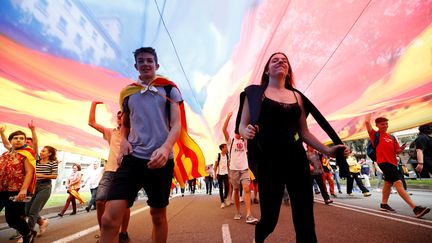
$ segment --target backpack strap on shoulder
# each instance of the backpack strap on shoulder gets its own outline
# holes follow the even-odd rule
[[[166,100],[165,108],[167,116],[167,120],[169,129],[171,128],[170,124],[171,118],[170,104],[170,100],[168,99],[172,98],[170,96],[171,91],[173,86],[169,85],[165,85],[167,86],[163,86],[166,94],[167,99]]]
[[[380,135],[379,132],[375,132],[374,140],[374,144],[373,145],[375,149],[376,149],[379,143],[379,139]]]
[[[229,152],[228,154],[232,155],[231,154],[234,141],[234,138],[232,138]],[[228,158],[228,157],[227,156],[227,158]]]

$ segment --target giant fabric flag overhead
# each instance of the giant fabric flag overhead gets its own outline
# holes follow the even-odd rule
[[[77,0],[6,0],[0,2],[0,121],[8,133],[17,129],[28,131],[26,124],[32,120],[37,127],[40,145],[51,145],[63,150],[105,158],[107,149],[99,133],[87,125],[90,103],[94,100],[106,103],[97,112],[97,122],[105,126],[115,126],[115,114],[119,108],[117,104],[120,90],[137,78],[132,51],[142,46],[151,46],[156,49],[161,67],[157,72],[176,82],[184,98],[190,136],[202,149],[209,165],[215,161],[219,144],[223,142],[221,127],[228,111],[236,112],[239,94],[247,85],[258,83],[266,61],[272,53],[282,51],[289,57],[295,76],[296,88],[304,92],[321,111],[344,140],[366,137],[363,121],[364,114],[383,115],[390,119],[390,132],[414,127],[432,120],[432,0],[358,0],[314,1],[246,0],[232,1],[228,0],[188,1],[140,0],[119,1]],[[313,121],[309,120],[310,129],[323,142],[329,140]],[[229,128],[234,131],[233,120]]]

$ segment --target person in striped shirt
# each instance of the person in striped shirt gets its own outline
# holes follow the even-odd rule
[[[50,197],[52,189],[52,185],[51,180],[56,179],[58,174],[58,161],[56,155],[56,149],[50,146],[46,146],[39,152],[39,158],[36,163],[36,179],[37,179],[35,192],[30,202],[26,206],[26,214],[28,217],[28,223],[31,229],[33,230],[37,222],[39,226],[39,235],[43,235],[45,232],[49,224],[48,219],[43,219],[40,215],[41,211]]]

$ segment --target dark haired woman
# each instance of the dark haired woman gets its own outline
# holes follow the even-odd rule
[[[57,178],[58,170],[58,162],[56,156],[56,149],[50,146],[45,146],[41,151],[39,155],[39,159],[36,163],[36,177],[37,179],[35,192],[30,202],[26,206],[26,214],[28,217],[28,224],[33,231],[36,223],[39,224],[39,235],[43,235],[46,230],[48,225],[48,219],[43,219],[40,215],[41,211],[48,200],[51,194],[52,186],[51,180]]]
[[[82,198],[78,192],[80,188],[81,179],[82,175],[81,171],[81,167],[80,165],[75,163],[72,167],[73,171],[71,175],[68,178],[66,184],[67,189],[67,193],[69,193],[69,197],[67,199],[64,207],[58,215],[61,217],[63,216],[65,212],[68,208],[71,202],[72,202],[72,206],[73,210],[70,214],[71,215],[75,215],[76,213],[76,202],[75,198],[79,200],[80,204],[84,204],[85,202]]]
[[[313,197],[309,166],[304,147],[303,142],[308,144],[320,152],[333,157],[338,149],[345,149],[344,153],[348,155],[349,151],[344,145],[339,145],[329,148],[325,146],[309,131],[306,121],[306,114],[303,103],[302,97],[293,87],[293,77],[292,70],[286,55],[282,53],[274,53],[267,62],[262,77],[260,89],[264,89],[264,93],[260,98],[261,106],[257,109],[258,104],[247,104],[250,98],[248,90],[253,87],[246,88],[246,97],[243,107],[240,128],[240,132],[244,138],[251,140],[257,144],[256,151],[248,150],[258,155],[258,172],[257,177],[260,183],[260,200],[261,218],[255,229],[255,242],[261,243],[272,233],[277,223],[285,186],[288,191],[291,202],[292,214],[296,235],[297,242],[316,242],[313,209]],[[259,110],[257,122],[253,125],[251,108]]]

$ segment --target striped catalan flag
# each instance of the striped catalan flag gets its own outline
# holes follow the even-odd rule
[[[183,102],[179,104],[180,111],[181,127],[180,136],[174,146],[174,176],[181,188],[185,188],[185,182],[190,179],[197,178],[208,175],[205,170],[205,159],[201,149],[198,145],[189,135],[187,131],[187,127],[186,116]],[[133,83],[122,89],[120,96],[120,107],[122,107],[125,98],[140,91],[142,87],[137,83]],[[175,83],[162,76],[156,76],[154,80],[148,86],[165,86],[169,85],[178,89]]]
[[[31,194],[34,194],[36,183],[36,158],[34,150],[29,146],[28,145],[24,145],[24,146],[15,150],[18,153],[24,156],[25,156],[32,166],[34,170],[33,172],[33,176],[27,191]]]

